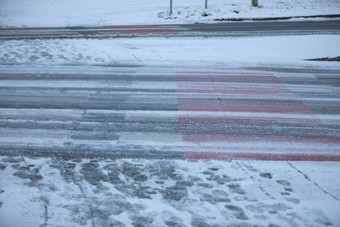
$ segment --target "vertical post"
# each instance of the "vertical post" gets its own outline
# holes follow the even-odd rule
[[[207,9],[207,1],[209,0],[205,0],[205,9]]]
[[[170,0],[170,16],[172,13],[172,0]]]
[[[252,0],[252,6],[257,7],[258,7],[258,0]]]

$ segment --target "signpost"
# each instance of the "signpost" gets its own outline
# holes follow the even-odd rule
[[[209,0],[205,0],[205,9],[207,9],[207,1]]]
[[[170,0],[170,16],[172,13],[172,0]]]
[[[252,6],[257,7],[258,7],[258,0],[252,0]]]

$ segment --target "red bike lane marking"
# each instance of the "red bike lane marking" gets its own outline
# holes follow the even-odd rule
[[[178,110],[186,112],[178,117],[183,137],[183,142],[194,145],[190,148],[184,148],[183,158],[191,160],[207,159],[220,160],[245,159],[254,160],[276,160],[285,161],[289,160],[314,161],[340,161],[339,148],[340,141],[336,138],[309,138],[303,135],[299,137],[289,136],[280,137],[276,136],[229,135],[203,134],[190,134],[186,123],[191,121],[198,123],[214,121],[226,124],[247,120],[249,125],[261,122],[274,123],[279,122],[285,126],[320,126],[322,123],[304,103],[274,75],[267,71],[262,72],[232,71],[221,72],[187,71],[176,72],[176,77],[178,88]],[[284,98],[277,103],[275,100],[237,100],[237,96],[251,97],[255,95]],[[251,116],[240,116],[227,114],[232,112],[247,113],[273,113],[273,117]],[[196,114],[191,116],[189,111],[198,112],[205,111],[226,113],[221,116],[204,117]],[[303,114],[307,118],[287,118],[286,116]],[[227,94],[235,95],[235,99],[223,98]],[[263,145],[262,150],[255,146],[257,144]],[[223,152],[213,152],[222,148]],[[242,152],[251,149],[255,152]],[[210,98],[201,97],[208,94]],[[235,147],[229,147],[230,143]],[[210,144],[204,148],[206,143]],[[237,151],[227,151],[236,149]]]

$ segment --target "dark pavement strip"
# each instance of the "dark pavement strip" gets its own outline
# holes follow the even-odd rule
[[[327,20],[325,21],[278,21],[245,22],[212,23],[206,24],[201,23],[193,24],[180,24],[158,25],[141,25],[89,27],[73,27],[55,28],[51,27],[41,28],[0,28],[0,39],[11,39],[60,38],[87,38],[110,37],[126,37],[149,36],[200,36],[204,35],[219,36],[242,36],[265,35],[291,35],[314,34],[339,34],[340,30],[340,20]]]

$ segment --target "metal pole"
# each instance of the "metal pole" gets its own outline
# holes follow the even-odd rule
[[[172,0],[170,0],[170,16],[172,13]]]
[[[207,0],[205,0],[205,9],[207,9]]]
[[[258,7],[258,0],[252,0],[252,6],[254,7]]]

